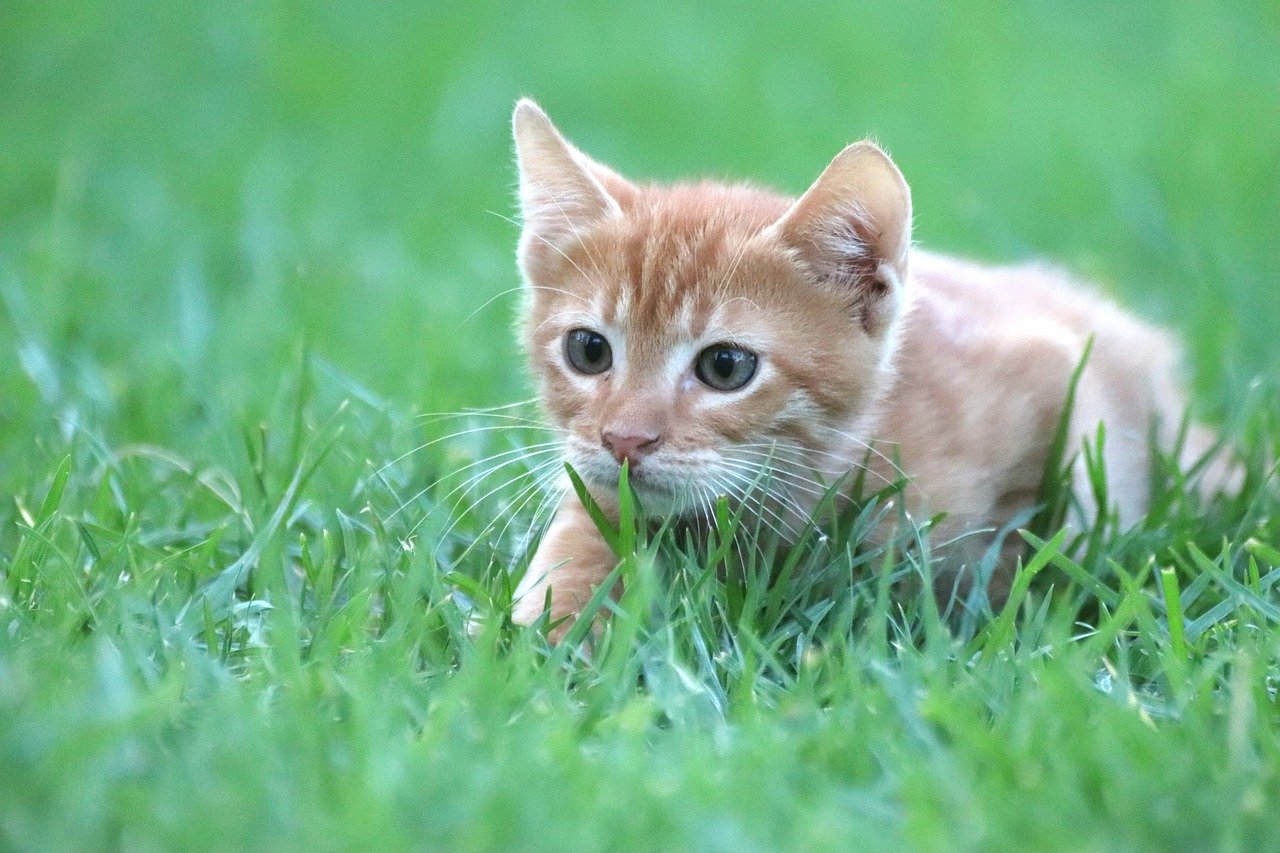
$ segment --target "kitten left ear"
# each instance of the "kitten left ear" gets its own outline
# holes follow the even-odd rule
[[[859,307],[880,308],[885,296],[897,293],[906,276],[911,234],[911,201],[909,188],[900,171],[884,151],[868,140],[850,145],[840,152],[801,198],[771,227],[775,234],[796,253],[816,277],[851,289]],[[862,311],[865,322],[885,313],[881,310]]]
[[[541,108],[531,100],[523,99],[516,106],[513,117],[513,128],[519,173],[520,199],[525,231],[553,244],[579,233],[599,221],[621,215],[620,201],[625,201],[633,188],[616,173],[593,161],[565,140]]]

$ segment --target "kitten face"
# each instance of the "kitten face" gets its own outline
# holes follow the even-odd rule
[[[567,145],[537,107],[523,101],[515,113],[525,224],[519,256],[527,287],[522,336],[547,414],[566,431],[565,456],[595,492],[615,489],[624,459],[647,511],[684,514],[706,506],[721,494],[745,494],[767,468],[802,506],[811,506],[821,492],[813,473],[849,468],[832,464],[830,447],[874,402],[893,346],[903,299],[909,203],[901,177],[879,150],[869,147],[835,163],[797,204],[755,189],[705,184],[664,188],[634,186]]]

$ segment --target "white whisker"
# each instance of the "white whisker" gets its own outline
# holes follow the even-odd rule
[[[908,476],[897,463],[865,439],[843,430],[840,430],[830,426],[819,424],[812,424],[814,428],[821,429],[854,443],[871,454],[888,464],[899,477],[905,478]],[[834,456],[836,455],[824,452],[825,455]]]
[[[437,501],[441,504],[445,504],[461,490],[464,496],[477,484],[487,479],[499,471],[511,465],[529,461],[553,453],[556,458],[551,461],[559,461],[559,446],[558,442],[552,446],[529,453],[523,447],[497,455],[504,457],[514,453],[524,454],[505,460],[471,476],[463,483],[457,486]],[[393,518],[432,489],[458,472],[450,472],[434,481],[414,494],[409,500],[401,504],[387,519]],[[479,460],[479,464],[491,462],[498,456],[492,456]]]
[[[803,447],[790,443],[776,440],[767,444],[761,443],[749,444],[734,448],[734,450],[742,450],[764,448],[781,453],[788,453],[798,456],[811,455],[823,457],[842,463],[838,469],[826,473],[837,473],[841,476],[858,471],[864,472],[873,477],[887,487],[892,487],[896,483],[880,473],[870,469],[842,455],[820,449]],[[900,473],[900,469],[895,465],[894,469]],[[799,464],[793,460],[791,464]]]
[[[792,513],[799,518],[807,519],[812,515],[812,510],[802,505],[792,496],[785,491],[789,486],[785,481],[777,479],[777,470],[766,470],[758,466],[740,464],[723,469],[726,473],[735,474],[743,478],[750,484],[749,488],[779,502],[779,509]],[[770,489],[764,488],[770,483],[782,488]]]
[[[423,443],[405,452],[377,469],[376,473],[381,473],[411,456],[440,443],[461,437],[495,432],[529,430],[529,426],[521,424],[502,424],[491,426],[479,426],[457,431],[448,435],[442,436]],[[553,431],[550,427],[546,431]]]
[[[541,242],[556,252],[573,266],[587,281],[597,285],[600,283],[590,275],[561,249],[553,243],[530,229],[526,229],[517,221],[503,214],[490,210],[488,212],[522,229],[522,233],[528,234]],[[561,291],[589,305],[589,300],[576,294],[572,294],[567,291]],[[599,275],[598,265],[595,271]]]
[[[481,504],[490,497],[515,483],[524,477],[531,476],[536,477],[538,473],[560,464],[560,459],[557,457],[532,468],[522,472],[491,489],[472,503]],[[439,537],[440,544],[443,545],[447,540],[449,536],[466,515],[465,510],[453,521]],[[414,532],[421,524],[425,520],[425,516],[410,529],[410,533]],[[499,516],[490,524],[496,524]],[[474,487],[474,483],[467,491]]]
[[[819,481],[805,476],[799,471],[792,468],[784,467],[786,463],[772,454],[738,448],[732,452],[739,452],[753,459],[742,459],[725,455],[724,460],[730,464],[747,465],[753,467],[766,468],[775,476],[781,478],[788,487],[794,488],[816,498],[820,499],[826,495],[829,488]],[[759,458],[759,462],[751,460]]]
[[[734,478],[730,482],[736,481],[741,488],[740,499],[750,505],[753,500],[760,515],[768,515],[776,523],[786,529],[786,533],[770,525],[771,530],[789,541],[794,541],[798,536],[793,526],[784,519],[770,506],[765,501],[765,496],[756,488],[760,482],[748,479],[745,474],[731,469],[722,469],[714,476],[717,481],[724,483],[725,477]]]

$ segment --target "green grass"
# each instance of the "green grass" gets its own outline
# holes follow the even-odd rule
[[[814,3],[602,8],[564,4],[35,3],[19,0],[0,14],[0,492],[0,638],[0,849],[318,847],[1126,849],[1273,849],[1280,792],[1280,500],[1265,471],[1280,452],[1280,299],[1280,16],[1265,3],[893,4],[850,11]],[[497,431],[443,437],[487,421],[420,416],[524,400],[531,392],[509,328],[516,296],[509,108],[532,94],[585,149],[639,178],[731,174],[799,192],[846,141],[871,134],[890,149],[912,182],[921,244],[987,259],[1053,258],[1184,338],[1201,416],[1225,424],[1252,472],[1239,500],[1202,501],[1166,466],[1151,517],[1131,532],[1102,525],[1073,542],[1039,526],[1013,606],[946,619],[909,587],[929,570],[927,535],[874,550],[859,539],[889,494],[787,556],[766,560],[638,537],[622,567],[630,588],[590,659],[501,621],[536,499],[514,488],[446,498],[470,464],[528,437]],[[469,638],[464,603],[491,617]]]

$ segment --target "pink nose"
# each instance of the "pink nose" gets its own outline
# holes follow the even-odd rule
[[[656,434],[624,434],[606,430],[601,435],[603,446],[608,449],[621,465],[624,461],[629,461],[632,468],[636,467],[643,457],[657,450],[662,442],[661,436]]]

